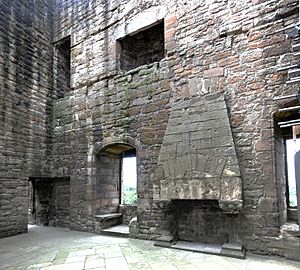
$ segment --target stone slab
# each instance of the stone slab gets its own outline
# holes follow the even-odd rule
[[[114,226],[104,229],[102,229],[100,233],[102,234],[114,236],[125,237],[129,237],[129,226],[125,224],[121,224],[119,225]]]
[[[236,258],[245,259],[245,250],[244,250],[242,245],[233,243],[227,243],[222,245],[221,254],[221,255]]]
[[[110,214],[106,214],[96,215],[94,216],[95,218],[101,221],[103,220],[107,220],[121,217],[123,215],[120,213],[108,213]]]

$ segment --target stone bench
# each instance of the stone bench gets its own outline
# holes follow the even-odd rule
[[[106,214],[102,214],[96,215],[94,216],[96,221],[95,226],[95,231],[97,232],[101,232],[102,229],[105,229],[122,223],[122,214],[120,213],[110,213]]]

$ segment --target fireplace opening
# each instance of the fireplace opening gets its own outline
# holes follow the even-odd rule
[[[68,177],[50,178],[35,178],[31,177],[29,180],[29,190],[28,194],[29,198],[28,213],[28,224],[33,225],[45,226],[62,227],[69,227],[70,195],[70,180]]]

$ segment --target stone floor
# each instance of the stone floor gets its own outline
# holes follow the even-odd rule
[[[78,232],[60,228],[53,228],[33,226],[29,228],[29,233],[7,238],[0,239],[0,269],[10,270],[25,269],[58,270],[64,269],[72,270],[83,269],[106,270],[146,269],[153,270],[169,270],[173,269],[186,270],[198,269],[213,270],[235,270],[239,269],[248,270],[293,270],[300,269],[300,263],[277,258],[250,255],[248,254],[245,260],[224,257],[157,247],[154,247],[152,242],[139,240],[97,235],[89,233]]]

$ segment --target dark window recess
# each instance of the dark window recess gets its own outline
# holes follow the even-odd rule
[[[70,37],[66,37],[55,45],[55,65],[56,69],[54,71],[55,77],[57,98],[61,98],[64,97],[66,92],[70,91],[70,58],[71,46]]]
[[[164,57],[164,23],[162,20],[160,23],[153,26],[145,30],[139,32],[133,35],[126,36],[125,38],[118,40],[118,54],[120,65],[121,71],[127,71],[138,67],[143,65],[148,64],[159,61]]]

